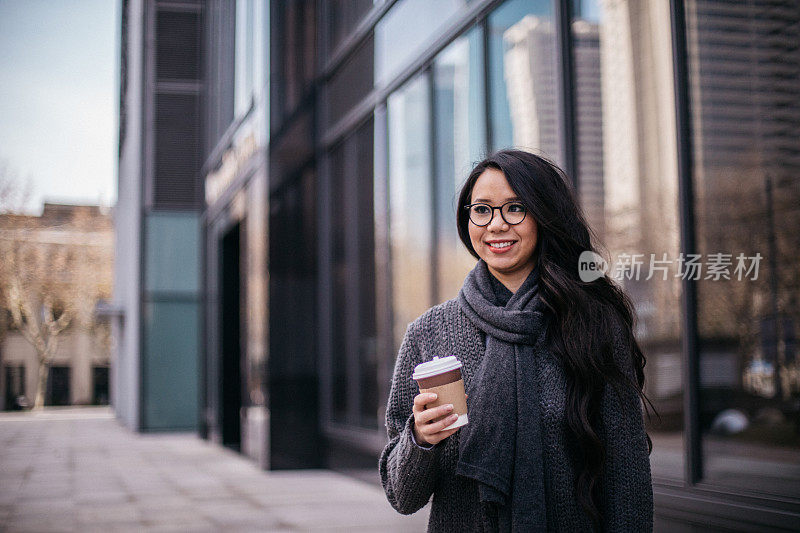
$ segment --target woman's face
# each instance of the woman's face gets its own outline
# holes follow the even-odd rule
[[[477,226],[471,221],[467,224],[472,245],[480,258],[484,260],[495,276],[512,276],[525,278],[535,266],[533,254],[537,243],[538,227],[532,215],[529,211],[521,223],[512,226],[503,220],[499,210],[494,210],[494,216],[487,226]],[[473,188],[470,203],[483,202],[496,208],[511,200],[518,200],[519,198],[510,186],[503,172],[490,166],[479,176]],[[510,243],[510,246],[498,247]]]

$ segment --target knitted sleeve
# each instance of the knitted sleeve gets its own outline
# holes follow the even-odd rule
[[[412,411],[413,399],[418,393],[417,387],[411,376],[414,368],[420,362],[420,353],[415,343],[414,322],[406,332],[395,366],[386,413],[386,424],[389,441],[383,450],[380,458],[379,467],[383,488],[391,505],[401,514],[411,514],[425,506],[433,492],[436,479],[438,459],[441,448],[439,444],[429,447],[422,447],[414,442],[413,431],[414,420]]]
[[[606,461],[602,481],[604,531],[653,531],[653,497],[648,446],[644,427],[641,399],[629,386],[618,392],[608,385],[601,404],[602,432],[606,447]],[[615,362],[626,377],[635,383],[635,375],[630,351],[626,345],[622,327],[616,324],[613,341]]]

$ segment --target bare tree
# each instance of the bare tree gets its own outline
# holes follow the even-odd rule
[[[18,214],[23,211],[32,194],[32,181],[29,179],[22,180],[18,174],[12,167],[6,158],[0,158],[0,214]]]
[[[38,360],[38,375],[34,409],[43,407],[50,364],[58,351],[60,336],[68,327],[81,327],[91,332],[99,328],[94,311],[98,299],[109,297],[111,290],[110,261],[110,249],[101,237],[92,236],[91,217],[78,215],[71,220],[52,222],[38,217],[19,214],[0,214],[0,309],[7,314],[10,327],[19,332],[35,350]],[[4,179],[0,181],[0,192],[7,191],[5,197],[13,201],[22,197],[15,192],[13,180],[6,169]]]

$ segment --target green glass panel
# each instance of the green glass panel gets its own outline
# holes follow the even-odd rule
[[[150,294],[158,292],[179,293],[196,293],[199,288],[199,260],[200,239],[199,216],[194,214],[149,214],[146,218],[145,262],[145,291]]]
[[[196,428],[198,403],[198,352],[199,304],[195,302],[150,302],[145,305],[145,315],[143,381],[142,399],[144,406],[144,416],[143,425],[146,430],[175,430]]]

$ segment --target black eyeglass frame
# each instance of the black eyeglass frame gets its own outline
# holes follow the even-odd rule
[[[478,202],[467,205],[463,207],[468,211],[468,219],[474,224],[479,227],[484,227],[489,225],[493,219],[495,210],[500,210],[501,219],[507,224],[512,225],[517,225],[523,222],[527,216],[528,210],[519,200],[511,200],[497,207],[495,207],[483,202]],[[509,204],[519,204],[525,209],[523,217],[519,222],[513,223],[509,222],[505,217],[503,213],[503,207]],[[471,208],[477,205],[482,205],[491,209],[491,216],[488,222],[484,224],[477,224],[471,217]]]

